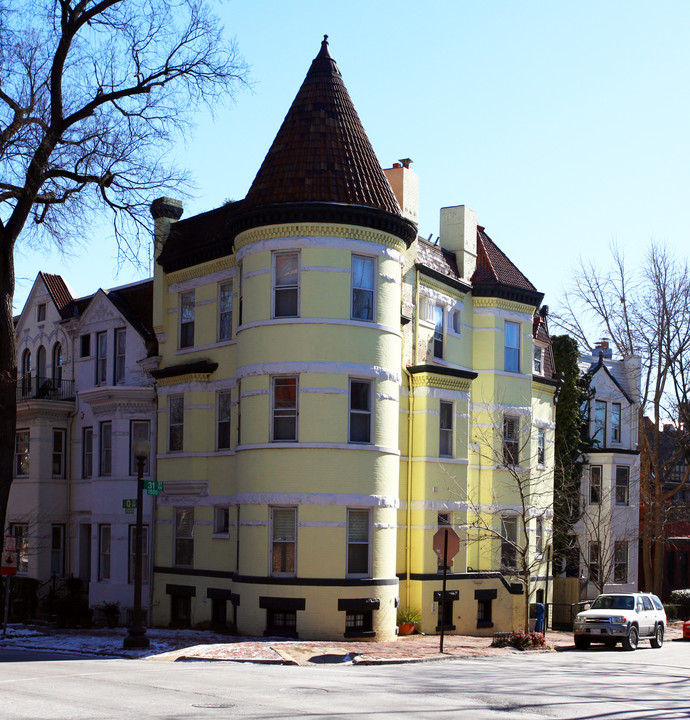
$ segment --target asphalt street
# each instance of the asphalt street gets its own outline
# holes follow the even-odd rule
[[[59,720],[233,718],[288,720],[294,718],[351,720],[364,718],[378,720],[400,717],[441,720],[453,718],[501,718],[543,720],[547,718],[688,719],[690,715],[690,643],[669,642],[659,651],[644,646],[632,654],[617,650],[568,651],[555,653],[518,653],[511,655],[399,665],[356,666],[338,665],[316,667],[270,666],[229,663],[165,663],[148,660],[52,659],[10,660],[0,665],[0,699],[2,720],[49,718]]]

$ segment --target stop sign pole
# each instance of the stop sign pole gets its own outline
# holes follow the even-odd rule
[[[441,603],[441,616],[440,653],[443,653],[445,628],[446,623],[445,610],[445,598],[446,592],[448,560],[453,558],[459,550],[459,537],[453,528],[449,526],[444,526],[436,532],[433,539],[435,552],[443,562],[443,577]],[[441,547],[441,538],[442,540],[442,550]]]

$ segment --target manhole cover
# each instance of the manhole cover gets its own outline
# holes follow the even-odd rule
[[[226,703],[200,703],[196,704],[192,704],[192,707],[198,708],[209,709],[223,709],[232,708],[236,706],[234,704]]]

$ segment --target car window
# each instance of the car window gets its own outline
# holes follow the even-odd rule
[[[644,609],[648,611],[653,611],[654,609],[651,601],[649,597],[644,596],[642,599],[644,605]]]
[[[642,598],[638,598],[637,603],[636,611],[638,612],[642,612],[644,610],[644,606]]]
[[[619,609],[634,610],[634,598],[627,596],[601,595],[592,603],[592,609]]]
[[[661,611],[664,609],[662,603],[658,597],[652,594],[651,599],[656,609]]]

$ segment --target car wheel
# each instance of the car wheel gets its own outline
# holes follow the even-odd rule
[[[622,643],[625,650],[629,651],[633,651],[637,648],[638,642],[638,632],[637,628],[633,626],[630,629],[628,637],[624,637]]]
[[[576,649],[585,649],[589,648],[590,644],[590,640],[581,636],[574,636],[574,642]]]
[[[657,624],[655,635],[650,641],[651,647],[657,649],[662,647],[664,638],[664,628],[662,624]]]

